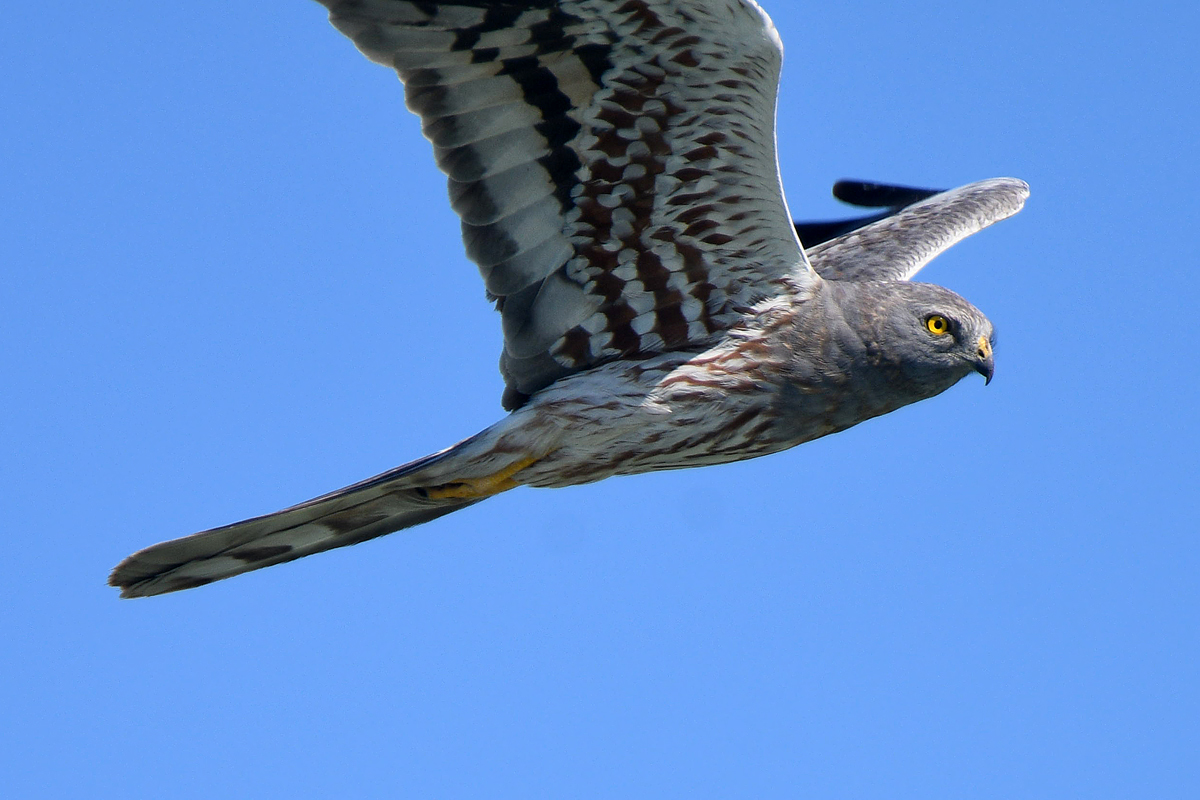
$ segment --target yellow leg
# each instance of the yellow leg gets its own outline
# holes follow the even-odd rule
[[[539,457],[529,456],[491,475],[443,484],[425,489],[430,499],[481,499],[513,488],[520,485],[510,477],[536,462]]]

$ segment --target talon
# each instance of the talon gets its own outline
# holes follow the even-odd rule
[[[521,484],[512,479],[512,476],[539,460],[537,456],[529,456],[491,475],[443,484],[425,489],[424,493],[428,498],[437,500],[446,499],[480,499],[512,489]]]

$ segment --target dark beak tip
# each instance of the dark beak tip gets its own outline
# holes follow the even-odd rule
[[[992,347],[991,342],[987,337],[981,336],[978,341],[975,354],[976,358],[973,365],[976,371],[985,377],[985,386],[991,383],[994,373],[994,364]]]

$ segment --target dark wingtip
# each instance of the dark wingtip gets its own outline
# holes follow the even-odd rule
[[[810,248],[858,229],[890,215],[890,210],[882,213],[856,218],[826,221],[806,221],[794,223],[797,235],[805,248]]]
[[[833,194],[836,199],[851,205],[868,208],[886,208],[899,209],[941,193],[945,190],[913,187],[855,180],[840,180],[833,185]]]
[[[833,185],[833,194],[835,198],[847,204],[863,208],[884,209],[881,213],[857,218],[827,221],[803,221],[794,223],[798,237],[805,248],[813,247],[895,214],[906,207],[943,192],[943,190],[912,187],[855,180],[840,180]]]

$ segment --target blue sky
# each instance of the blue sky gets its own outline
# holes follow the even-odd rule
[[[561,491],[518,490],[413,531],[173,596],[121,603],[103,579],[118,559],[146,544],[283,507],[452,443],[499,418],[499,325],[462,250],[443,184],[392,74],[366,61],[305,1],[95,4],[51,1],[13,6],[0,33],[0,265],[0,476],[6,517],[0,629],[0,780],[12,797],[703,797],[940,798],[1183,797],[1200,795],[1200,641],[1196,214],[1197,12],[1192,3],[766,3],[787,46],[778,134],[791,210],[804,218],[842,214],[827,190],[841,176],[945,187],[1010,174],[1033,186],[1026,211],[949,251],[920,277],[960,291],[998,326],[996,381],[969,379],[942,396],[781,455],[728,466],[620,479]]]

